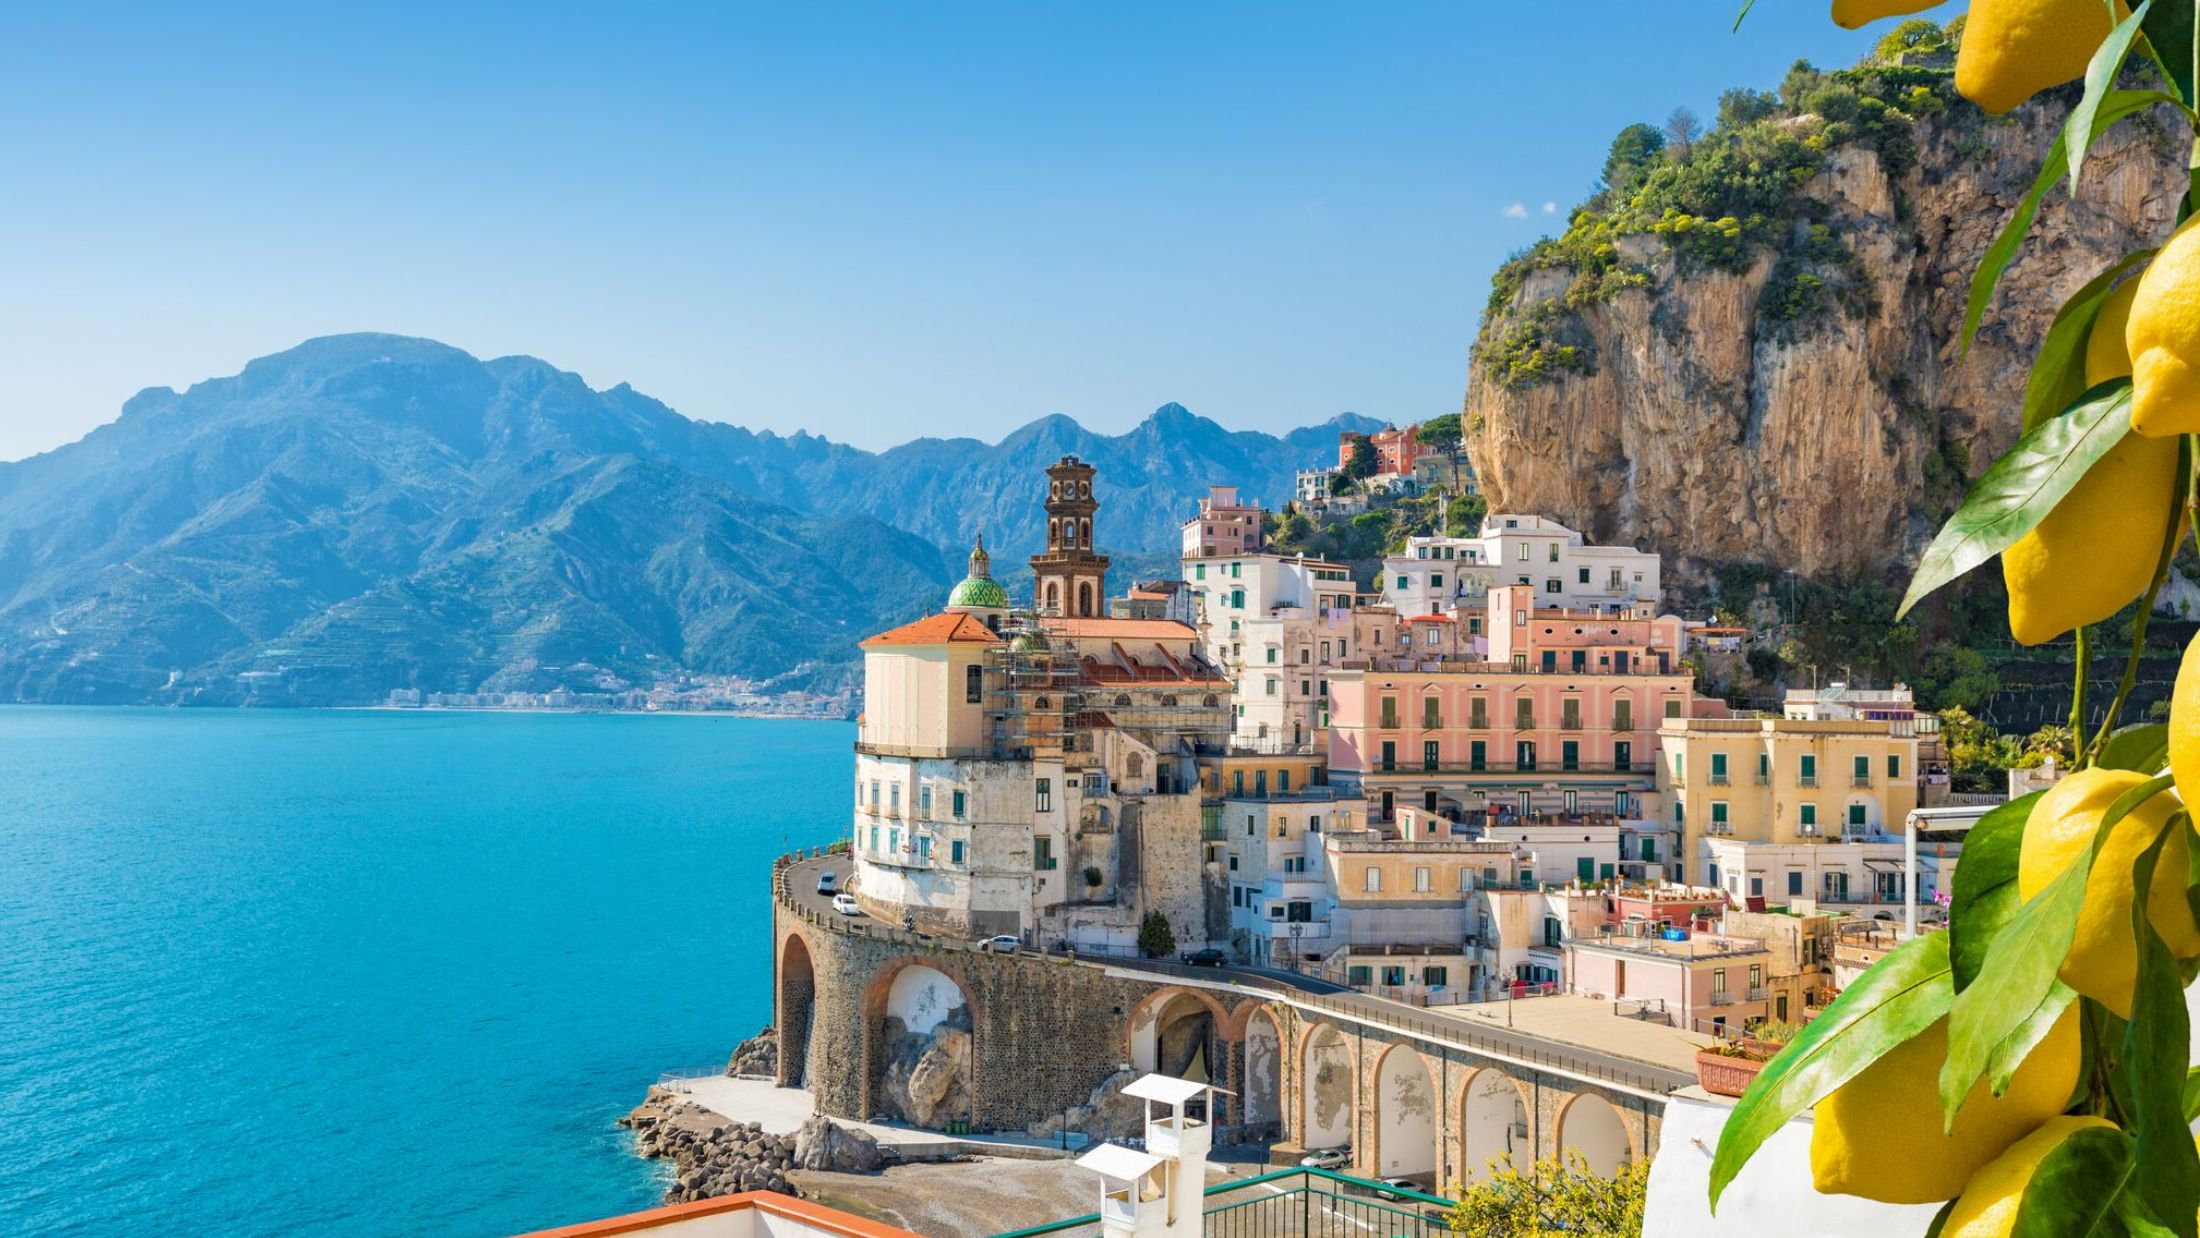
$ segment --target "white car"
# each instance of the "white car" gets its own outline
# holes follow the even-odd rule
[[[983,951],[1013,953],[1021,948],[1021,939],[1015,936],[1003,934],[990,937],[980,944]]]
[[[1399,1200],[1406,1197],[1397,1192],[1408,1192],[1418,1195],[1422,1189],[1411,1179],[1403,1177],[1388,1177],[1380,1180],[1382,1186],[1393,1189],[1387,1190],[1379,1190],[1375,1192],[1381,1198],[1392,1200]]]
[[[1302,1158],[1300,1163],[1301,1167],[1331,1170],[1339,1170],[1349,1166],[1351,1159],[1349,1147],[1336,1147],[1317,1150]]]
[[[860,909],[854,897],[850,894],[843,892],[835,895],[832,901],[833,909],[843,915],[854,916],[862,914]]]

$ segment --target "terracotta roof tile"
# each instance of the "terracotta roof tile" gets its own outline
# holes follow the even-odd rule
[[[1003,639],[980,620],[968,614],[948,612],[933,615],[871,637],[860,644],[862,648],[903,645],[936,645],[954,643],[1001,643]]]

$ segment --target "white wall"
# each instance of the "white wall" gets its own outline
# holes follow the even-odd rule
[[[1761,1238],[1768,1233],[1787,1238],[1922,1238],[1938,1205],[1886,1205],[1849,1196],[1815,1194],[1809,1163],[1810,1117],[1797,1118],[1774,1134],[1728,1188],[1715,1218],[1710,1212],[1707,1197],[1712,1154],[1730,1106],[1677,1093],[1669,1099],[1649,1183],[1644,1238]]]

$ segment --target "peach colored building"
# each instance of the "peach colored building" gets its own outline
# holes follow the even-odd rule
[[[1661,934],[1632,937],[1621,935],[1575,942],[1569,950],[1568,985],[1574,993],[1630,1005],[1644,1005],[1667,1014],[1675,1027],[1704,1032],[1716,1027],[1740,1028],[1771,1013],[1772,951],[1760,940],[1674,929],[1679,939]]]
[[[1410,474],[1420,453],[1420,447],[1414,436],[1419,426],[1415,423],[1402,428],[1388,428],[1366,435],[1374,450],[1378,474]],[[1354,433],[1340,433],[1338,463],[1340,469],[1350,466]]]
[[[1184,557],[1240,556],[1259,552],[1265,543],[1263,523],[1267,513],[1258,503],[1240,501],[1236,486],[1212,485],[1207,496],[1199,500],[1198,511],[1182,525],[1182,553]]]

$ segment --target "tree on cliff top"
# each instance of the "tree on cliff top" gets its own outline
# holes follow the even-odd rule
[[[1340,472],[1345,479],[1354,481],[1361,480],[1374,475],[1380,465],[1369,435],[1353,434],[1350,438],[1350,453],[1347,461]]]
[[[1175,952],[1177,943],[1173,930],[1168,920],[1159,910],[1148,912],[1141,924],[1137,939],[1137,947],[1146,958],[1160,958]]]
[[[1623,195],[1639,181],[1644,173],[1664,152],[1666,138],[1656,127],[1646,123],[1636,123],[1626,127],[1615,137],[1610,147],[1603,175],[1604,183],[1614,195]]]

